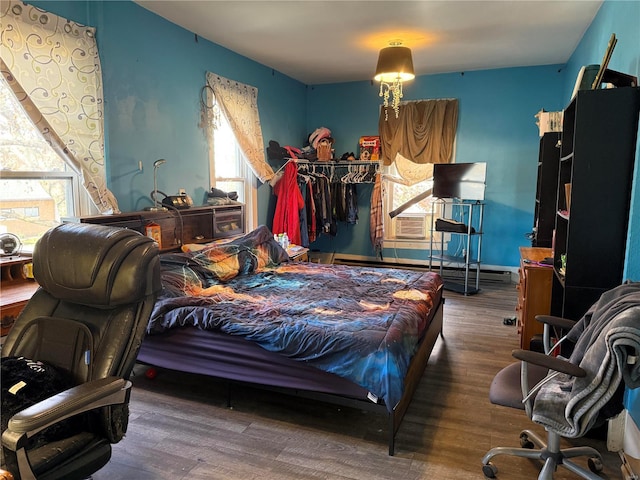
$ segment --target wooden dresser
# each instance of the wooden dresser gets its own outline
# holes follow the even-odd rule
[[[552,266],[541,266],[536,263],[552,256],[551,248],[529,247],[520,247],[520,261],[518,291],[518,302],[516,308],[518,332],[520,336],[520,348],[529,350],[532,337],[543,332],[543,325],[535,320],[536,315],[550,314],[553,271]]]
[[[15,255],[12,256],[0,257],[0,270],[1,274],[0,287],[0,336],[4,337],[8,333],[19,314],[38,287],[38,284],[32,279],[28,278],[25,272],[24,267],[32,262],[31,256]]]
[[[148,235],[146,228],[152,224],[159,229],[158,237],[151,236],[157,240],[161,251],[178,250],[182,245],[192,243],[208,243],[218,239],[234,237],[245,233],[245,224],[244,205],[240,204],[195,207],[181,210],[172,209],[165,211],[144,211],[107,215],[103,215],[64,219],[65,222],[74,222],[98,224],[132,229]]]

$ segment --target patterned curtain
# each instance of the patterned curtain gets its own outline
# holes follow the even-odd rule
[[[0,21],[2,33],[0,39],[0,68],[3,75],[30,117],[45,138],[67,163],[82,174],[84,185],[101,213],[119,213],[117,201],[106,185],[103,120],[103,96],[100,60],[98,54],[94,28],[81,25],[15,0],[3,0],[0,4]]]
[[[373,248],[382,260],[382,254],[384,238],[383,205],[384,189],[384,185],[382,181],[382,174],[376,174],[374,186],[372,192],[370,204],[371,204],[370,217],[370,238]]]
[[[391,165],[395,160],[398,153],[415,164],[440,163],[447,163],[451,161],[458,120],[458,99],[440,99],[420,101],[405,102],[401,105],[398,118],[391,114],[385,119],[384,109],[381,109],[379,121],[379,133],[381,140],[382,159],[385,165]]]
[[[261,182],[268,182],[274,175],[273,168],[266,162],[263,139],[257,103],[257,88],[224,78],[218,75],[207,72],[207,85],[213,94],[210,104],[205,113],[208,117],[208,122],[215,127],[215,111],[219,107],[227,119],[234,133],[236,140],[248,163],[253,172]]]

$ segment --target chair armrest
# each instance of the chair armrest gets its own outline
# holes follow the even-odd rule
[[[59,393],[21,411],[16,414],[9,420],[7,429],[2,434],[2,445],[13,451],[19,449],[28,438],[42,430],[67,418],[100,407],[124,403],[128,396],[131,385],[130,381],[117,377],[106,377],[79,385]]]
[[[576,322],[572,320],[560,317],[549,315],[536,315],[535,318],[537,321],[551,326],[556,327],[567,330],[571,329],[575,324]]]
[[[537,352],[527,350],[517,349],[512,351],[512,356],[522,361],[544,367],[554,371],[564,373],[576,377],[585,377],[587,372],[577,365],[573,364],[562,358],[550,356]]]

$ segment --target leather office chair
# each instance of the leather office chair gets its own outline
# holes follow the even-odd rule
[[[494,456],[505,455],[541,460],[543,464],[538,480],[551,480],[557,467],[563,467],[587,480],[600,480],[598,473],[603,470],[602,457],[596,449],[589,447],[560,448],[561,438],[581,438],[592,428],[614,416],[622,410],[622,395],[625,384],[631,388],[640,386],[640,362],[636,361],[640,353],[640,282],[622,285],[604,293],[579,322],[548,316],[537,317],[545,324],[545,354],[523,350],[513,350],[513,356],[521,361],[507,366],[496,375],[490,389],[490,401],[495,404],[524,409],[531,420],[543,426],[547,433],[547,442],[530,430],[520,432],[520,448],[494,447],[482,459],[483,472],[487,478],[495,478],[499,469],[490,461]],[[553,356],[565,340],[574,344],[573,351],[568,359]],[[553,327],[569,331],[554,348],[549,339]],[[579,456],[588,456],[588,470],[570,460]]]
[[[48,231],[37,243],[33,257],[33,274],[40,286],[17,319],[2,348],[2,357],[24,357],[71,373],[75,386],[23,410],[10,417],[7,430],[2,432],[3,468],[21,480],[83,479],[103,467],[111,458],[111,444],[119,442],[126,432],[128,423],[128,406],[131,384],[128,380],[136,359],[157,294],[161,287],[158,247],[151,239],[131,230],[88,224],[64,224]],[[80,413],[83,419],[81,430],[71,432],[64,438],[43,445],[34,441],[42,430],[68,417],[76,418]]]

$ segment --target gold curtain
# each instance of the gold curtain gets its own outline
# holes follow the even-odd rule
[[[212,107],[207,109],[206,115],[211,116],[215,113],[213,107],[218,106],[224,114],[230,125],[240,148],[253,172],[261,182],[268,182],[274,175],[273,169],[265,160],[265,151],[257,102],[257,88],[207,72],[207,85],[211,88],[214,98],[210,99]],[[215,125],[215,121],[212,117],[209,121],[210,125]]]
[[[15,0],[5,0],[0,5],[0,20],[2,31],[0,42],[0,67],[3,75],[35,125],[54,149],[77,171],[81,172],[84,186],[101,213],[119,213],[117,201],[112,193],[106,188],[106,174],[104,153],[103,96],[100,60],[95,39],[95,29],[71,21]]]
[[[381,152],[384,165],[391,165],[395,160],[398,153],[416,164],[437,163],[447,163],[451,162],[458,120],[458,99],[438,99],[419,101],[403,102],[397,119],[394,114],[385,119],[384,109],[381,109],[379,120],[379,133],[381,141]]]

